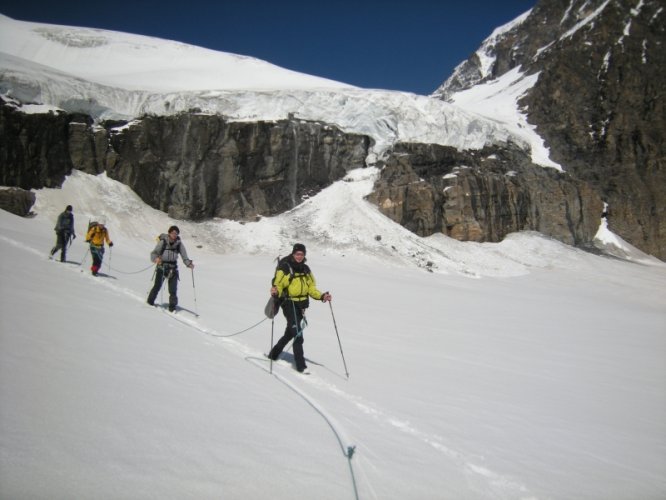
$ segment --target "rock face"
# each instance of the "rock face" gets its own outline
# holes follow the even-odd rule
[[[524,20],[509,30],[487,41],[481,49],[496,61],[485,74],[477,56],[460,65],[456,72],[435,94],[444,100],[456,91],[496,77],[517,66],[527,73],[539,72],[538,82],[520,102],[526,107],[530,123],[534,124],[550,149],[552,158],[578,179],[583,180],[608,204],[609,228],[637,247],[662,259],[666,259],[666,112],[664,105],[664,83],[666,79],[666,11],[661,0],[630,1],[626,0],[573,0],[569,2],[541,0]]]
[[[34,193],[20,188],[10,188],[4,187],[0,189],[0,208],[16,215],[24,217],[30,215],[31,211],[30,210],[36,199],[36,198]]]
[[[462,241],[499,241],[512,231],[535,230],[572,245],[586,246],[591,242],[597,230],[603,207],[601,199],[586,183],[554,170],[532,164],[528,154],[511,144],[488,147],[482,150],[460,152],[450,147],[420,144],[397,144],[394,149],[369,200],[377,204],[383,213],[417,234],[425,236],[440,232]]]
[[[25,189],[60,186],[72,167],[67,150],[69,116],[63,113],[27,114],[18,111],[0,98],[0,138],[0,185],[18,187]]]
[[[247,221],[259,215],[273,215],[292,208],[304,199],[344,176],[349,170],[365,166],[370,140],[365,136],[346,134],[334,127],[319,123],[288,120],[275,122],[229,123],[218,116],[184,114],[171,117],[148,117],[133,126],[111,134],[111,150],[106,167],[108,175],[132,187],[145,202],[178,218],[199,219],[221,217]]]
[[[273,215],[291,209],[304,199],[341,178],[350,170],[364,166],[371,140],[366,136],[346,134],[335,127],[320,123],[289,119],[284,121],[243,123],[225,121],[222,117],[190,113],[166,117],[147,117],[131,124],[107,123],[102,127],[93,125],[90,117],[63,113],[27,114],[16,111],[15,107],[4,101],[0,109],[0,135],[4,138],[0,145],[0,184],[25,188],[59,187],[73,167],[94,175],[105,171],[110,177],[128,185],[150,206],[165,211],[175,218],[199,220],[212,217],[248,220],[260,215]]]

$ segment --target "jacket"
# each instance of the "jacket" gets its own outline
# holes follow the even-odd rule
[[[184,245],[178,236],[173,243],[169,240],[168,234],[164,233],[158,237],[158,242],[150,256],[151,261],[153,262],[160,256],[162,263],[166,264],[177,265],[177,260],[179,253],[185,265],[188,266],[192,263],[188,256]]]
[[[308,265],[303,262],[299,265],[290,255],[280,262],[272,283],[277,289],[277,296],[288,299],[298,304],[302,308],[308,307],[310,297],[316,300],[321,300],[323,293],[317,289],[315,278]]]
[[[96,224],[91,227],[88,231],[86,238],[86,242],[90,242],[90,244],[99,247],[103,247],[105,241],[110,245],[112,245],[112,241],[110,239],[108,231],[104,225]]]
[[[74,235],[74,218],[72,212],[64,211],[58,216],[55,228],[53,229],[57,232],[67,232]]]

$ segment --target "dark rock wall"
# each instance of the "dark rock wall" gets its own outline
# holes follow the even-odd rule
[[[0,185],[18,187],[28,190],[33,188],[54,187],[60,186],[72,167],[68,152],[68,132],[70,117],[62,113],[26,114],[18,111],[12,106],[0,101],[0,138]]]
[[[566,166],[568,171],[589,182],[609,205],[609,228],[637,247],[662,259],[666,259],[666,89],[666,14],[663,2],[645,2],[643,8],[630,15],[637,2],[619,1],[608,3],[595,28],[580,30],[554,50],[535,87],[523,101],[530,109],[529,117],[552,150],[552,159]],[[623,35],[626,27],[630,35]]]
[[[439,232],[462,241],[500,241],[509,233],[522,230],[535,230],[569,244],[581,246],[589,246],[599,226],[603,205],[599,196],[584,182],[552,169],[532,164],[528,155],[513,144],[489,147],[479,151],[459,151],[450,147],[420,144],[397,144],[382,171],[381,176],[369,198],[386,215],[421,236],[426,236]]]
[[[344,176],[349,170],[364,166],[370,142],[366,136],[345,134],[336,128],[324,124],[291,120],[249,123],[226,122],[219,116],[184,114],[171,117],[147,117],[131,127],[112,133],[110,142],[113,153],[106,165],[108,175],[130,186],[149,204],[177,218],[199,219],[221,217],[239,220],[251,219],[258,215],[273,215],[292,208],[311,195]]]
[[[36,199],[34,192],[15,187],[11,188],[4,188],[0,188],[0,209],[5,210],[16,215],[24,217],[31,214],[31,208]]]
[[[190,114],[165,117],[146,117],[131,124],[105,123],[105,127],[95,126],[88,117],[63,113],[25,114],[3,101],[0,110],[0,184],[28,189],[60,186],[73,167],[94,175],[106,171],[108,176],[129,186],[148,204],[177,218],[199,220],[212,217],[248,220],[260,215],[273,215],[291,209],[304,199],[341,178],[350,170],[364,166],[371,142],[367,136],[346,134],[331,125],[295,120],[245,123],[225,121],[221,116]]]

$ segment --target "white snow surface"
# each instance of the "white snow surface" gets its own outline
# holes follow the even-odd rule
[[[518,103],[519,99],[537,82],[539,73],[528,75],[522,72],[520,66],[509,71],[497,78],[474,86],[469,89],[454,94],[451,99],[453,103],[467,110],[497,121],[514,137],[520,137],[527,142],[531,151],[532,161],[537,164],[554,168],[561,171],[564,169],[558,164],[550,159],[550,153],[543,140],[536,132],[535,127],[528,123],[526,116]]]
[[[421,239],[389,221],[361,198],[372,185],[375,169],[357,170],[287,214],[244,225],[220,220],[199,224],[172,220],[145,205],[127,187],[105,177],[74,173],[60,189],[37,190],[36,216],[25,220],[0,210],[0,489],[0,498],[251,499],[657,499],[666,497],[666,265],[627,246],[633,261],[593,255],[531,233],[516,234],[499,244],[458,243],[444,236]],[[316,302],[309,309],[304,348],[312,375],[300,375],[292,367],[290,350],[271,369],[262,354],[270,348],[272,324],[262,316],[277,253],[285,254],[297,240],[307,244],[309,262],[321,290],[333,293],[332,307]],[[174,222],[180,226],[182,239],[197,267],[192,272],[181,265],[180,311],[173,315],[145,304],[153,270],[148,257],[158,235]],[[106,252],[102,276],[92,277],[83,236],[88,219],[105,217],[115,247]],[[77,233],[66,263],[48,260],[56,216],[70,203],[74,206]],[[286,326],[280,315],[273,326],[275,340]]]
[[[196,109],[202,113],[223,115],[231,120],[248,121],[285,119],[291,114],[299,119],[321,121],[336,125],[346,132],[369,135],[375,142],[369,164],[396,141],[433,143],[464,149],[478,149],[485,145],[509,140],[528,148],[542,141],[532,128],[515,124],[514,111],[509,124],[462,101],[457,106],[434,98],[402,92],[361,88],[287,70],[254,58],[214,51],[166,40],[103,30],[51,25],[19,21],[0,15],[0,93],[25,103],[55,107],[66,111],[89,113],[95,120],[112,119],[131,120],[148,114],[167,115]],[[539,164],[552,166],[546,152],[541,150],[532,155]]]
[[[353,87],[342,83],[288,70],[255,58],[216,51],[173,41],[106,30],[45,24],[19,21],[0,15],[0,46],[5,54],[32,62],[95,83],[127,90],[168,91],[226,89],[337,88]]]

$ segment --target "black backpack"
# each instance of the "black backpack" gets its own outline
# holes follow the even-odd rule
[[[294,271],[290,264],[289,259],[290,255],[288,255],[284,257],[277,256],[276,260],[277,264],[273,276],[270,281],[271,288],[274,284],[274,281],[278,270],[282,269],[284,272],[289,274],[289,285],[294,277]],[[270,319],[274,318],[285,298],[286,297],[277,297],[271,296],[268,301],[264,309],[265,315]]]
[[[294,272],[291,266],[290,261],[290,255],[280,258],[279,255],[276,259],[277,263],[273,277],[271,280],[271,287],[273,284],[278,270],[282,269],[285,274],[288,273],[290,277],[289,282],[290,284],[294,277]]]

